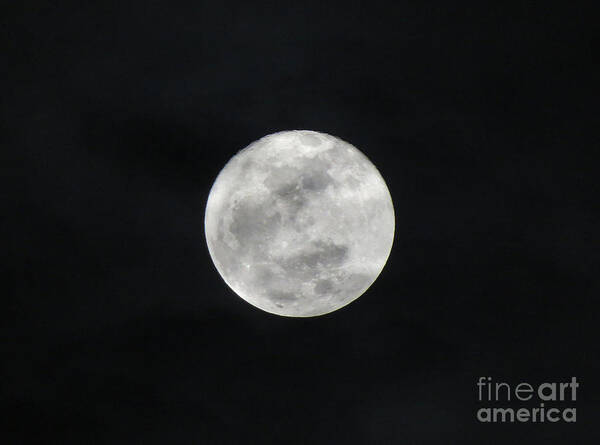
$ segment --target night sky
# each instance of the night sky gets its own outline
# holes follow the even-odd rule
[[[4,444],[513,444],[594,444],[600,440],[600,362],[597,301],[599,293],[598,172],[591,155],[599,146],[597,31],[597,18],[576,3],[406,2],[321,2],[59,2],[11,2],[3,7],[1,35],[4,82],[0,99],[0,145],[2,152],[2,267],[8,279],[0,309],[0,398],[7,409],[0,440]],[[297,319],[276,316],[252,307],[227,287],[211,262],[204,236],[204,211],[209,190],[219,171],[237,151],[266,134],[289,129],[310,129],[338,136],[362,150],[378,168],[390,189],[396,212],[396,234],[390,259],[379,278],[361,298],[340,310],[321,317]],[[578,379],[577,422],[479,424],[476,381],[482,375],[513,384]]]

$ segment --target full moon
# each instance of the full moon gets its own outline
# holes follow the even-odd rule
[[[236,154],[220,172],[210,191],[205,214],[205,233],[210,255],[220,275],[234,292],[249,303],[265,311],[283,316],[298,317],[318,316],[337,310],[361,296],[377,278],[387,261],[393,242],[395,223],[393,204],[387,186],[376,168],[363,153],[349,143],[328,134],[303,130],[280,132],[263,137]]]

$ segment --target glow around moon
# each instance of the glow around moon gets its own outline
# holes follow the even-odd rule
[[[310,131],[286,131],[263,137],[235,155],[220,172],[210,192],[205,215],[205,233],[211,258],[223,279],[244,300],[265,311],[283,316],[304,317],[322,315],[339,309],[362,295],[376,279],[387,261],[393,241],[395,221],[391,197],[383,179],[373,164],[355,147],[331,135]]]

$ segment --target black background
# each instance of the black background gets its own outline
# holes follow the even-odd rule
[[[10,283],[1,310],[2,357],[1,396],[9,410],[3,443],[205,444],[597,443],[599,343],[595,302],[598,296],[597,170],[589,154],[598,149],[598,75],[592,55],[596,18],[579,4],[460,2],[126,2],[87,3],[14,2],[2,16],[4,74],[1,127],[3,191],[2,256]],[[380,278],[358,301],[330,315],[292,320],[265,313],[240,300],[222,281],[209,258],[203,231],[204,205],[215,176],[235,152],[265,134],[288,129],[309,129],[331,133],[356,145],[374,162],[386,180],[396,208],[396,235],[392,254]],[[481,424],[476,421],[478,376],[511,383],[580,380],[577,424]]]

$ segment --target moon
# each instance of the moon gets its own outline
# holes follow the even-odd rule
[[[296,130],[275,133],[261,138],[236,154],[220,172],[210,191],[205,212],[205,234],[210,255],[219,273],[230,288],[245,301],[269,313],[292,317],[308,317],[326,314],[341,308],[361,296],[377,278],[388,259],[394,238],[395,218],[390,193],[380,173],[364,154],[350,144],[336,137],[315,131]]]

